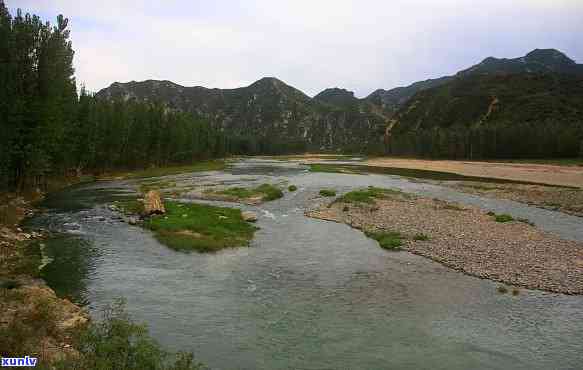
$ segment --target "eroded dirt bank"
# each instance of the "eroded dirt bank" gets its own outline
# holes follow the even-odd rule
[[[353,227],[367,231],[398,231],[406,236],[403,247],[407,251],[424,256],[467,274],[527,288],[570,294],[583,294],[583,244],[562,239],[549,233],[543,232],[523,221],[496,222],[494,217],[477,208],[461,207],[436,200],[418,197],[392,196],[374,200],[373,204],[335,202],[330,205],[308,212],[308,216],[325,220],[345,223]],[[430,240],[415,240],[414,235],[426,235]]]
[[[74,335],[88,322],[89,316],[83,309],[66,299],[59,298],[39,277],[39,266],[43,262],[38,247],[45,235],[35,232],[26,232],[18,226],[23,218],[32,214],[33,209],[30,203],[20,198],[11,198],[3,197],[2,211],[11,217],[3,217],[0,228],[0,355],[9,357],[26,355],[39,357],[41,363],[48,363],[65,357],[79,355],[72,346]]]

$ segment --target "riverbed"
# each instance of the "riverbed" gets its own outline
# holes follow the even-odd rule
[[[193,351],[197,359],[216,369],[578,369],[583,361],[583,296],[570,296],[523,289],[518,296],[497,293],[497,283],[461,274],[425,258],[405,252],[389,252],[378,247],[378,243],[346,225],[306,218],[304,212],[326,201],[317,195],[321,188],[332,188],[342,192],[365,186],[388,187],[529,219],[538,227],[567,239],[583,241],[583,219],[506,200],[490,199],[458,192],[454,189],[398,176],[312,173],[298,163],[248,159],[235,163],[224,172],[193,173],[166,177],[176,183],[208,188],[218,183],[256,185],[265,182],[297,185],[298,191],[285,194],[284,198],[257,206],[218,203],[256,212],[259,216],[257,232],[251,246],[207,254],[177,252],[158,243],[148,231],[119,221],[108,205],[133,193],[133,180],[100,182],[73,187],[49,197],[44,205],[50,210],[30,221],[30,225],[60,232],[61,236],[46,242],[43,276],[57,293],[86,305],[94,316],[116,297],[125,297],[132,318],[148,324],[154,337],[169,349]]]

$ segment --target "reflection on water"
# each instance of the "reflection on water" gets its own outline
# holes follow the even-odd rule
[[[302,212],[320,201],[316,194],[322,188],[334,188],[341,191],[368,185],[391,187],[489,208],[506,207],[510,213],[528,213],[530,219],[543,226],[583,240],[578,231],[568,231],[575,226],[583,230],[583,220],[506,201],[488,200],[432,185],[415,183],[399,177],[374,174],[366,176],[307,172],[304,166],[288,163],[248,160],[236,164],[229,172],[176,176],[177,182],[228,182],[233,183],[290,182],[300,188],[281,199],[258,207],[240,206],[258,212],[260,228],[250,248],[233,249],[214,254],[180,253],[160,245],[148,231],[119,222],[105,205],[116,194],[127,194],[127,183],[116,182],[87,185],[63,192],[59,199],[53,198],[51,213],[33,220],[36,224],[73,235],[73,239],[57,239],[46,247],[54,260],[43,272],[50,284],[63,294],[84,297],[93,312],[117,297],[126,296],[129,310],[135,319],[147,322],[156,338],[170,349],[194,351],[198,359],[218,369],[577,369],[583,361],[583,297],[524,290],[518,297],[497,294],[495,283],[463,275],[426,259],[403,252],[395,253],[384,251],[361,233],[344,225],[306,218]]]

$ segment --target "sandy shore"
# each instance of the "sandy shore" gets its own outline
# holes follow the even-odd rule
[[[583,166],[564,166],[543,164],[483,162],[438,160],[405,159],[397,158],[374,158],[366,160],[363,164],[373,166],[388,167],[440,171],[454,173],[469,176],[473,176],[531,182],[554,185],[569,186],[583,188]]]
[[[433,199],[392,196],[384,199],[376,199],[374,205],[336,202],[329,207],[325,206],[306,213],[311,217],[332,221],[345,223],[359,229],[370,231],[397,231],[408,236],[404,246],[405,250],[431,259],[467,274],[522,287],[569,294],[583,294],[583,244],[562,239],[552,234],[541,231],[526,223],[518,221],[503,223],[496,222],[493,217],[479,209],[470,207],[460,207]],[[430,239],[426,241],[414,241],[413,236],[417,234],[426,234]]]

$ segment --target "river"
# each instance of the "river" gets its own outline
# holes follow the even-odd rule
[[[575,240],[583,240],[583,219],[508,201],[488,199],[461,193],[441,186],[390,175],[356,175],[308,172],[306,167],[295,163],[250,159],[237,162],[225,172],[194,173],[166,177],[178,183],[211,186],[215,183],[250,184],[288,182],[298,186],[298,191],[260,206],[236,206],[259,213],[258,230],[249,248],[228,249],[215,254],[181,253],[159,244],[148,231],[118,221],[107,205],[131,193],[132,180],[100,182],[76,186],[50,196],[44,204],[50,210],[35,217],[28,224],[64,233],[43,243],[46,263],[42,275],[58,293],[86,305],[93,314],[117,297],[126,298],[128,311],[135,320],[147,323],[153,336],[168,349],[193,351],[197,359],[216,369],[583,369],[583,296],[570,296],[523,289],[518,297],[496,292],[497,283],[464,275],[422,257],[405,252],[388,252],[378,247],[377,243],[348,226],[304,217],[304,210],[321,202],[316,193],[324,187],[344,191],[370,185],[394,188],[528,218],[541,228]]]

